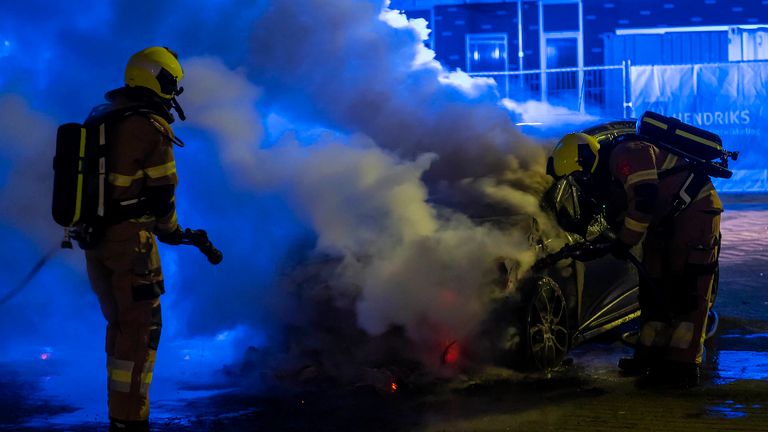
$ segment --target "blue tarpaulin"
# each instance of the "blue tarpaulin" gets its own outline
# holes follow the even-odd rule
[[[631,97],[634,117],[638,117],[648,110],[677,118],[685,122],[720,135],[727,150],[742,152],[738,161],[730,163],[735,175],[730,180],[718,180],[718,190],[731,191],[768,192],[768,155],[768,145],[765,139],[768,135],[768,62],[747,62],[742,63],[662,66],[639,66],[631,68]]]

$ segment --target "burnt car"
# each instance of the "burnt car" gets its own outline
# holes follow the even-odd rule
[[[467,215],[478,224],[491,224],[500,232],[527,233],[529,245],[539,258],[537,265],[522,274],[520,270],[520,257],[499,257],[489,279],[495,284],[490,307],[482,324],[460,340],[441,338],[442,346],[427,355],[441,356],[438,363],[452,368],[489,363],[525,370],[551,370],[558,366],[573,347],[627,324],[641,316],[638,302],[639,262],[621,261],[609,256],[583,262],[573,258],[581,252],[581,247],[605,233],[616,215],[586,199],[579,186],[565,178],[552,184],[542,198],[542,209],[550,214],[546,222],[528,214],[500,215],[509,210],[490,205]],[[286,331],[286,346],[308,358],[313,374],[321,375],[325,364],[347,363],[346,370],[376,368],[396,377],[398,383],[417,382],[429,374],[422,374],[423,356],[412,354],[426,348],[411,340],[403,327],[394,325],[380,335],[369,335],[357,325],[356,305],[361,288],[356,286],[335,287],[339,282],[334,276],[344,263],[338,255],[309,256],[297,260],[295,267],[287,266],[281,282],[293,296],[303,312],[300,320]],[[617,138],[635,131],[636,121],[615,121],[583,130],[607,147]],[[434,202],[449,208],[455,203],[442,196]],[[562,229],[550,230],[550,218]],[[632,251],[636,257],[643,256],[639,246]],[[370,257],[356,257],[361,263]],[[715,326],[710,326],[707,334],[712,334]],[[624,331],[613,333],[623,337]]]
[[[564,244],[543,238],[536,233],[536,220],[531,225],[532,238],[543,259],[527,274],[518,279],[514,266],[500,263],[500,275],[509,284],[519,284],[514,294],[500,302],[489,317],[487,334],[495,348],[498,362],[518,368],[548,370],[559,365],[570,349],[586,341],[634,320],[640,316],[638,300],[639,271],[644,271],[638,259],[633,262],[618,260],[609,255],[598,259],[582,262],[572,258],[582,252],[581,248],[608,230],[610,221],[617,215],[606,214],[607,210],[584,198],[577,184],[566,178],[554,183],[542,199],[542,207],[554,214],[558,224],[565,230]],[[616,121],[598,125],[581,131],[595,137],[602,146],[608,146],[620,136],[635,132],[636,121]],[[711,309],[707,335],[713,335],[717,324],[717,315]],[[639,245],[632,251],[634,256],[641,257],[642,252]],[[632,335],[623,335],[631,343]]]

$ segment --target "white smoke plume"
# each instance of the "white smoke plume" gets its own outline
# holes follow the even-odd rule
[[[434,61],[424,61],[424,34],[418,24],[405,25],[401,16],[385,11],[382,19],[382,2],[349,0],[329,2],[320,0],[275,1],[256,25],[252,39],[250,76],[265,87],[266,96],[280,105],[324,121],[343,130],[365,133],[380,146],[410,158],[423,152],[437,152],[440,157],[427,175],[427,179],[455,181],[493,175],[508,169],[511,155],[521,169],[531,170],[543,165],[545,151],[518,132],[512,123],[506,110],[499,105],[497,92],[488,79],[468,80],[460,74],[451,74]],[[388,23],[398,21],[392,17],[399,17],[397,28]]]
[[[509,99],[502,99],[502,105],[510,111],[518,115],[521,122],[528,123],[539,123],[545,121],[557,124],[560,127],[565,126],[574,128],[597,122],[599,118],[586,113],[571,110],[565,107],[551,105],[545,102],[532,100],[523,102],[516,101]]]
[[[238,167],[233,174],[259,190],[276,189],[289,196],[318,233],[317,249],[343,258],[342,286],[355,285],[362,289],[357,309],[361,327],[373,334],[383,333],[392,325],[403,325],[415,339],[431,342],[427,329],[439,328],[441,333],[456,338],[466,337],[483,318],[496,258],[501,256],[514,257],[529,254],[527,239],[522,233],[508,232],[479,226],[460,214],[435,207],[428,202],[428,188],[420,179],[436,158],[435,154],[425,153],[414,160],[404,160],[378,147],[369,138],[359,135],[344,137],[331,134],[310,143],[299,142],[291,133],[269,148],[257,148],[230,132],[259,119],[259,115],[251,109],[230,110],[231,106],[218,98],[208,99],[194,85],[203,76],[210,82],[224,82],[247,89],[253,86],[241,75],[209,60],[192,59],[186,62],[189,74],[187,108],[191,119],[205,116],[220,118],[220,112],[229,112],[228,121],[217,123],[208,128],[218,137],[223,155],[238,155],[225,158]],[[236,107],[240,99],[236,97],[231,101]]]
[[[332,2],[305,0],[274,2],[254,27],[251,62],[246,70],[230,71],[211,59],[188,59],[185,104],[191,123],[211,131],[228,163],[237,168],[231,174],[261,191],[277,189],[288,196],[317,233],[317,250],[337,255],[344,261],[335,279],[340,287],[358,286],[357,300],[358,325],[373,335],[382,333],[392,326],[403,326],[412,338],[433,348],[447,341],[469,337],[485,317],[496,273],[495,260],[500,257],[516,258],[524,269],[534,260],[526,228],[510,230],[480,224],[470,218],[481,206],[490,206],[501,215],[519,212],[540,218],[546,227],[551,227],[538,205],[541,192],[549,185],[543,173],[544,148],[521,134],[514,126],[489,81],[443,70],[423,44],[422,22],[409,22],[399,13],[381,9],[380,2],[344,0]],[[297,127],[303,123],[328,125],[339,132],[312,133],[302,130],[289,133],[275,143],[260,141],[263,115],[254,108],[261,94],[268,107],[294,114]],[[210,98],[220,82],[225,90]]]

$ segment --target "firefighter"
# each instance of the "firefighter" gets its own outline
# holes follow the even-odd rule
[[[86,251],[87,270],[92,288],[98,298],[102,312],[107,321],[106,342],[110,431],[148,431],[149,401],[148,396],[162,327],[160,297],[165,291],[156,240],[173,245],[182,243],[182,231],[177,222],[174,197],[177,178],[173,151],[174,133],[170,125],[175,120],[169,109],[174,108],[183,121],[184,115],[175,97],[183,91],[179,84],[184,74],[174,52],[164,47],[150,47],[133,55],[128,62],[125,72],[125,86],[108,92],[105,97],[108,103],[93,109],[91,116],[106,115],[117,110],[125,112],[108,131],[108,179],[110,186],[106,202],[112,216],[96,246]]]
[[[548,162],[548,173],[557,179],[569,176],[589,198],[608,209],[607,214],[618,216],[609,221],[615,234],[604,248],[618,258],[626,258],[632,247],[642,242],[642,261],[647,277],[640,277],[639,299],[641,314],[641,325],[634,357],[620,360],[619,367],[628,374],[645,376],[644,381],[667,383],[686,387],[698,384],[707,317],[713,293],[719,248],[719,229],[722,204],[708,176],[697,172],[685,160],[648,142],[642,136],[628,135],[602,147],[593,136],[581,133],[570,133],[556,145]]]

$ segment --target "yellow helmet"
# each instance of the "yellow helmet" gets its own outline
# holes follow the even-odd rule
[[[560,178],[579,171],[587,175],[595,172],[598,162],[600,145],[593,136],[583,133],[569,133],[562,138],[554,148],[547,164],[547,173],[553,177]]]
[[[179,85],[183,77],[183,71],[176,53],[165,47],[150,47],[136,53],[129,59],[125,72],[125,84],[129,87],[146,87],[164,99],[171,100],[183,90]]]

